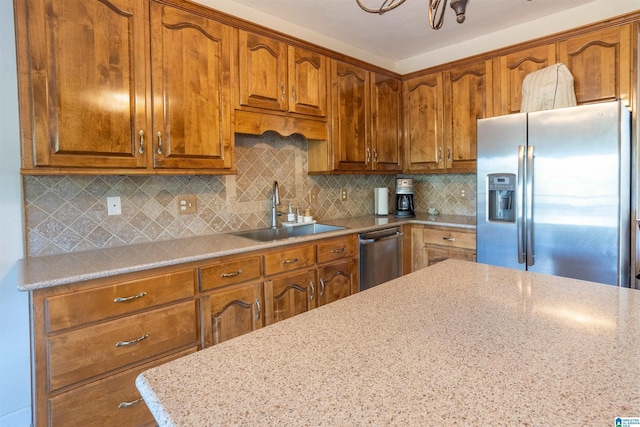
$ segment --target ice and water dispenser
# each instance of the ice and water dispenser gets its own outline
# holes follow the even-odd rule
[[[516,195],[516,175],[505,173],[501,174],[491,174],[487,175],[488,181],[488,221],[515,223]]]

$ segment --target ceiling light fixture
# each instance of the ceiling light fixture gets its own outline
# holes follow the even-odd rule
[[[429,0],[429,25],[435,30],[439,29],[442,27],[444,15],[447,3],[447,0]],[[383,0],[383,2],[379,8],[370,8],[363,5],[362,0],[356,0],[359,7],[363,10],[370,13],[376,13],[381,15],[402,5],[407,0]],[[466,10],[469,0],[451,0],[450,6],[456,13],[458,23],[464,22]]]

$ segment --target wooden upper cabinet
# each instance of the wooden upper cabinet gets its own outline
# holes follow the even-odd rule
[[[332,117],[332,141],[334,153],[334,169],[345,171],[366,171],[371,169],[372,154],[370,146],[370,72],[364,69],[338,60],[332,60],[331,63],[333,112]]]
[[[148,49],[148,11],[146,2],[138,0],[20,0],[15,2],[18,42],[23,153],[23,170],[37,168],[145,168],[148,160],[139,144],[150,127],[149,103],[146,90],[147,73],[145,53]]]
[[[371,108],[372,120],[372,169],[377,170],[400,171],[402,167],[402,116],[403,112],[402,103],[402,85],[400,80],[378,73],[372,73],[371,80],[371,98],[372,104]]]
[[[289,112],[321,117],[325,117],[327,113],[327,57],[302,48],[290,46],[265,36],[239,30],[239,105],[275,111]]]
[[[23,173],[115,174],[158,173],[231,173],[233,165],[230,89],[231,28],[192,12],[143,0],[15,0],[18,41],[23,152]]]
[[[571,38],[558,44],[558,59],[568,67],[574,78],[574,86],[578,104],[612,100],[621,98],[626,106],[630,106],[631,84],[631,77],[636,68],[632,61],[632,48],[633,44],[631,28],[633,24],[628,24],[602,30]]]
[[[185,169],[232,168],[232,145],[230,75],[231,43],[231,27],[189,12],[151,2],[151,49],[154,114],[153,119],[153,154],[155,167]]]
[[[555,44],[547,44],[508,54],[498,57],[493,60],[494,77],[494,114],[497,116],[515,113],[519,113],[521,109],[522,97],[522,84],[526,75],[552,65],[556,63],[556,49]]]
[[[404,86],[405,108],[404,116],[405,124],[405,171],[417,173],[466,172],[475,172],[476,164],[476,119],[490,117],[493,111],[492,70],[491,59],[453,68],[443,72],[436,72],[406,80]]]
[[[241,105],[279,111],[287,111],[287,45],[267,37],[239,30],[239,100]]]
[[[446,71],[444,75],[444,105],[448,107],[444,109],[443,156],[445,161],[439,165],[446,170],[453,172],[476,172],[476,161],[477,119],[491,117],[493,109],[492,92],[492,65],[490,59],[468,65],[454,68]]]
[[[327,57],[302,48],[290,46],[288,48],[288,73],[289,107],[289,111],[302,114],[321,117],[326,117],[327,113]]]
[[[425,172],[437,170],[442,162],[443,106],[443,92],[442,73],[438,72],[408,79],[404,83],[404,103],[405,149],[405,172]]]

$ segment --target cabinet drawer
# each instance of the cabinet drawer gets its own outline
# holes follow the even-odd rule
[[[201,276],[201,290],[207,290],[214,289],[241,282],[257,279],[261,276],[260,256],[245,258],[221,263],[201,268],[200,272]]]
[[[290,271],[305,267],[310,266],[315,264],[315,245],[310,245],[306,246],[301,246],[272,253],[265,255],[265,274],[270,275],[282,272]]]
[[[188,298],[193,298],[195,294],[195,270],[186,270],[173,273],[159,275],[138,280],[124,282],[92,289],[46,298],[45,303],[47,332],[54,332],[136,312],[147,308]]]
[[[431,247],[432,248],[425,248],[423,257],[425,261],[425,267],[429,266],[448,259],[457,259],[475,262],[476,260],[476,254],[469,252],[465,252],[457,250],[451,250],[435,248]]]
[[[174,349],[190,345],[196,345],[198,337],[195,300],[182,303],[60,334],[48,339],[49,371],[49,386],[52,391],[78,382]]]
[[[197,347],[188,349],[95,382],[58,395],[49,399],[48,418],[53,426],[132,426],[155,425],[153,417],[143,401],[135,385],[135,379],[142,372],[150,368],[195,352]]]
[[[339,259],[357,257],[357,243],[356,245],[355,235],[343,236],[345,237],[336,238],[318,243],[317,246],[317,263],[323,263]]]
[[[427,245],[436,245],[441,246],[475,250],[476,246],[476,237],[475,232],[464,230],[450,230],[425,228],[423,232],[424,244]]]

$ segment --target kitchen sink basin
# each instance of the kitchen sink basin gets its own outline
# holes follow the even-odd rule
[[[295,237],[319,234],[333,231],[344,230],[346,227],[314,223],[312,224],[307,224],[290,227],[269,228],[248,230],[228,233],[227,234],[263,242],[273,241],[285,239],[291,237]]]

